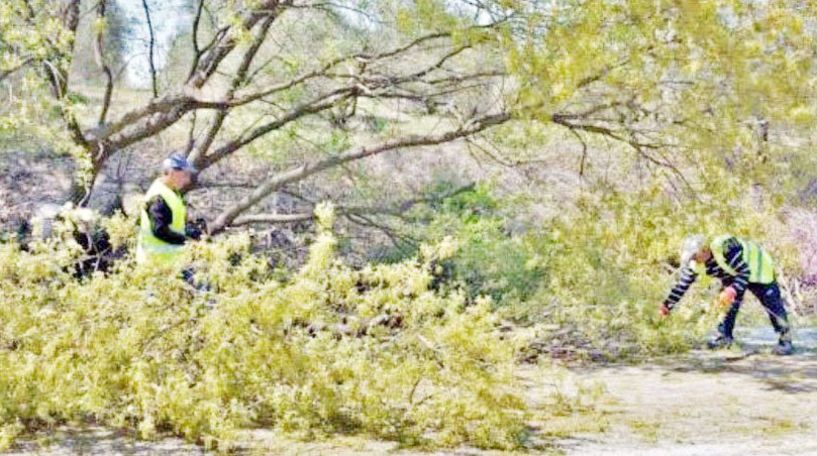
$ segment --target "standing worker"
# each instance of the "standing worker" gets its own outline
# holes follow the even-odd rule
[[[758,298],[769,315],[771,323],[779,337],[779,341],[774,350],[775,354],[786,355],[793,353],[790,327],[774,272],[774,265],[770,255],[754,242],[748,241],[729,235],[718,236],[708,244],[705,237],[701,235],[689,236],[684,242],[681,251],[681,275],[678,282],[660,308],[661,316],[667,316],[700,274],[704,272],[710,276],[721,279],[723,287],[719,300],[724,307],[728,306],[728,311],[718,327],[718,334],[708,342],[708,347],[712,349],[729,347],[733,341],[733,330],[735,321],[747,289]]]
[[[190,185],[196,170],[182,154],[174,153],[164,160],[162,166],[162,175],[154,181],[145,196],[145,203],[141,211],[141,216],[136,258],[139,263],[152,262],[165,265],[172,264],[179,256],[187,239],[199,239],[201,233],[198,229],[187,226],[187,208],[181,192]]]

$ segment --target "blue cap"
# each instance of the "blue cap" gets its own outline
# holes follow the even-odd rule
[[[185,156],[179,153],[173,153],[167,158],[163,161],[162,165],[162,169],[165,171],[172,169],[186,171],[193,173],[197,172],[196,168],[192,166]]]

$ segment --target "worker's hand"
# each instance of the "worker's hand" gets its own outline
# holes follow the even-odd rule
[[[721,293],[719,297],[719,304],[723,307],[727,307],[733,304],[737,297],[737,291],[731,286],[727,286]]]
[[[659,313],[661,317],[662,318],[666,318],[670,313],[670,309],[665,303],[660,306]]]
[[[189,226],[185,228],[186,236],[192,239],[197,241],[201,239],[202,233],[202,231],[197,228],[192,226]]]

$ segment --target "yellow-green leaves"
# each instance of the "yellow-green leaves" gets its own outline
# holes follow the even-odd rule
[[[656,142],[681,147],[705,147],[714,152],[735,147],[734,138],[750,118],[761,117],[777,123],[804,124],[809,118],[801,102],[814,96],[812,46],[814,31],[804,26],[803,18],[814,6],[777,2],[761,4],[732,1],[669,2],[649,0],[631,0],[616,2],[592,0],[579,2],[556,2],[559,7],[546,8],[540,5],[537,14],[522,14],[524,1],[517,4],[519,24],[506,31],[501,44],[505,50],[507,69],[519,82],[519,103],[528,106],[537,106],[542,115],[531,115],[544,121],[554,112],[570,113],[587,125],[622,128],[624,139],[643,128],[649,129]],[[629,107],[613,112],[587,114],[593,107],[620,104]],[[654,116],[648,125],[638,123],[631,117],[639,114]],[[673,119],[685,119],[685,124],[675,123]],[[710,129],[719,134],[708,135]]]
[[[450,11],[447,8],[446,2],[438,0],[415,0],[411,5],[398,9],[396,16],[396,24],[400,32],[411,35],[417,35],[421,34],[425,31],[440,31],[449,30],[456,27],[460,20]]]
[[[193,286],[180,278],[178,270],[157,270],[122,262],[110,273],[77,280],[71,274],[78,252],[63,241],[41,243],[26,252],[11,244],[0,244],[0,398],[0,444],[8,445],[27,423],[87,419],[134,429],[141,438],[156,438],[163,429],[226,451],[239,428],[261,424],[305,437],[338,432],[360,432],[405,442],[511,448],[519,445],[527,408],[514,392],[513,349],[495,334],[495,319],[486,300],[467,308],[461,294],[443,295],[432,291],[429,267],[414,260],[356,270],[340,262],[334,254],[331,205],[320,205],[316,213],[323,226],[305,267],[283,283],[274,280],[264,259],[250,253],[248,236],[240,235],[192,245],[187,254],[196,274]],[[127,244],[128,220],[120,218],[105,222],[115,244]],[[453,246],[440,246],[439,255],[447,255]]]

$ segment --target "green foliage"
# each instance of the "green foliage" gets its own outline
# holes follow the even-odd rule
[[[538,320],[575,328],[583,338],[615,355],[660,353],[687,349],[713,327],[720,310],[713,303],[719,283],[704,276],[668,319],[658,317],[658,308],[674,283],[678,262],[677,251],[684,237],[692,233],[702,233],[712,236],[722,233],[731,233],[760,241],[774,254],[779,267],[788,268],[791,247],[763,240],[773,240],[777,228],[774,207],[766,206],[759,210],[739,203],[738,188],[725,184],[717,199],[678,202],[672,199],[657,186],[630,192],[608,190],[598,197],[588,195],[579,201],[577,211],[566,214],[547,227],[544,255],[549,267],[549,282],[527,307],[519,307],[522,311]]]
[[[445,30],[453,28],[459,23],[458,18],[446,8],[446,2],[438,0],[419,0],[408,6],[398,9],[396,16],[396,20],[398,28],[402,33],[411,34],[418,34],[428,30]]]
[[[448,238],[456,240],[457,250],[450,258],[437,264],[439,279],[445,281],[452,288],[462,287],[469,299],[474,300],[481,296],[491,297],[495,306],[503,306],[510,302],[528,299],[545,280],[545,271],[529,244],[536,241],[534,237],[513,236],[508,232],[506,216],[509,202],[497,199],[492,193],[490,186],[482,184],[474,188],[437,200],[414,212],[413,220],[416,224],[412,234],[426,242],[436,243]],[[447,184],[439,182],[434,194],[449,194],[453,189]]]
[[[813,60],[809,54],[815,35],[806,18],[815,16],[813,3],[770,2],[761,4],[739,0],[687,2],[636,0],[613,2],[604,0],[578,1],[565,0],[545,8],[532,1],[511,1],[508,7],[525,18],[522,25],[509,27],[501,41],[508,70],[518,78],[525,117],[558,124],[623,144],[647,144],[651,147],[634,146],[634,152],[658,162],[695,167],[702,153],[722,160],[738,149],[750,161],[758,139],[749,124],[762,118],[774,125],[801,127],[814,120],[814,110],[803,101],[813,97]]]
[[[451,250],[424,248],[423,258],[353,270],[334,257],[335,239],[331,232],[332,207],[322,206],[317,211],[323,226],[306,265],[287,282],[273,281],[264,261],[250,254],[247,236],[228,237],[213,243],[195,245],[188,254],[200,289],[178,278],[178,273],[122,262],[108,275],[97,274],[80,281],[73,279],[70,266],[81,252],[70,236],[31,245],[28,252],[11,243],[0,244],[0,409],[0,442],[7,446],[16,434],[28,428],[92,419],[133,430],[146,439],[168,430],[211,447],[228,448],[237,428],[263,424],[306,437],[341,432],[357,432],[413,444],[455,445],[466,442],[482,447],[513,448],[521,443],[527,411],[512,373],[514,344],[500,340],[494,329],[496,317],[485,299],[467,307],[463,295],[445,296],[430,290],[429,265]],[[127,220],[106,222],[118,241],[123,241]],[[384,316],[388,324],[371,323]]]
[[[62,122],[62,117],[71,116],[86,100],[83,96],[70,92],[62,99],[58,100],[51,96],[51,88],[47,83],[47,76],[71,67],[70,53],[74,40],[74,34],[62,27],[57,19],[61,3],[38,0],[28,2],[12,0],[0,4],[0,73],[4,86],[3,102],[0,108],[0,149],[38,147],[73,156],[77,162],[77,173],[80,178],[89,178],[90,159],[86,150],[74,141]]]

